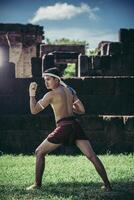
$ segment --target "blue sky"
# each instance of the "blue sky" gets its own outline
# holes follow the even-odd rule
[[[51,40],[63,37],[73,39],[86,40],[90,45],[90,49],[96,48],[99,42],[103,40],[118,41],[118,34],[120,28],[134,28],[134,1],[132,0],[84,0],[67,0],[63,1],[53,0],[25,0],[21,1],[17,0],[0,0],[0,23],[20,23],[24,24],[31,23],[40,25],[44,27],[45,36]]]

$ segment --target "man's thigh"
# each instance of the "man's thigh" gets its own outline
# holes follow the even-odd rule
[[[76,146],[80,149],[82,153],[88,157],[91,157],[96,155],[89,141],[87,140],[76,140]]]
[[[43,154],[47,154],[54,150],[60,146],[61,146],[61,144],[57,144],[51,143],[46,139],[37,147],[36,152],[39,152]]]

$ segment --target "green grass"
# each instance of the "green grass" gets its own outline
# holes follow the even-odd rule
[[[99,156],[105,166],[110,179],[114,190],[111,192],[102,192],[100,188],[102,183],[92,164],[83,156],[60,156],[48,155],[46,158],[46,169],[43,178],[43,185],[41,190],[32,191],[29,192],[24,189],[30,185],[34,182],[34,176],[35,156],[25,156],[21,155],[17,156],[8,155],[4,155],[0,157],[0,200],[52,200],[104,200],[134,200],[134,154],[125,155],[119,154],[121,155],[109,155]]]

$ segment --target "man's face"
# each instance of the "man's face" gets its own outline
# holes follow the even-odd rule
[[[44,75],[45,84],[47,89],[53,89],[57,87],[58,80],[56,80],[58,79],[47,75],[45,77]]]

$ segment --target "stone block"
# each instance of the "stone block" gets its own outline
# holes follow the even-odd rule
[[[89,130],[89,136],[90,134],[90,130],[92,132],[93,131],[97,131],[95,130],[99,131],[103,131],[104,128],[103,119],[102,117],[91,117],[87,115],[83,116],[82,117],[81,124],[85,130]]]
[[[130,136],[132,132],[132,135],[134,135],[134,117],[130,117],[132,118],[128,118],[125,123],[125,130],[127,131],[127,135],[129,135],[129,130],[130,132]],[[134,142],[134,141],[133,140],[133,142]]]
[[[90,95],[113,95],[115,92],[115,79],[109,78],[85,78],[83,81],[83,91],[85,91],[81,94]]]
[[[4,63],[3,64],[0,68],[0,79],[14,79],[15,77],[15,64],[13,63],[6,62]]]
[[[129,75],[133,76],[134,74],[134,56],[130,54],[131,55],[123,55],[122,58],[122,64],[127,76],[131,76]]]
[[[129,29],[129,37],[131,38],[131,42],[134,43],[134,29]]]
[[[93,64],[92,62],[93,65],[92,67],[94,68],[92,69],[98,70],[96,69],[101,69],[101,57],[99,56],[94,56],[92,59]]]
[[[66,84],[74,89],[78,95],[84,92],[83,89],[83,82],[84,80],[80,78],[63,78],[63,80]]]
[[[115,94],[118,95],[132,95],[133,97],[134,93],[134,78],[119,78],[115,79]]]
[[[134,98],[133,96],[129,96],[119,95],[118,96],[112,95],[81,95],[80,98],[82,101],[85,107],[86,111],[87,114],[104,115],[133,115],[134,111],[134,105],[133,107]]]
[[[117,117],[113,118],[110,119],[106,120],[105,121],[104,130],[106,138],[105,139],[107,143],[107,146],[108,150],[114,153],[117,152],[122,152],[123,148],[123,144],[124,144],[123,142],[125,138],[124,129],[124,127],[123,118],[118,118],[120,117],[116,118]]]
[[[22,128],[21,120],[21,116],[19,115],[0,115],[0,130],[18,130]]]
[[[126,54],[119,56],[120,55],[115,55],[111,57],[111,66],[112,74],[115,76],[133,76],[134,74],[134,57],[131,55],[125,55]]]
[[[78,53],[74,52],[66,52],[60,51],[57,51],[53,52],[54,56],[54,60],[55,59],[58,61],[66,59],[76,59],[77,61],[78,57]]]
[[[100,67],[103,71],[103,75],[106,75],[108,70],[112,69],[111,68],[111,57],[109,56],[101,56],[100,59]]]
[[[32,115],[28,114],[30,115],[26,114],[28,115],[21,115],[20,119],[21,123],[20,122],[21,126],[20,125],[21,130],[31,130],[35,131],[36,130],[40,130],[40,120],[39,115],[34,115],[30,114]]]
[[[134,152],[134,130],[132,126],[131,125],[127,125],[127,129],[125,131],[125,148],[126,152]],[[129,130],[133,129],[132,130],[132,131]]]
[[[134,54],[134,42],[132,43],[122,43],[122,54],[129,55],[129,54],[132,55]]]
[[[105,137],[104,131],[95,130],[89,131],[91,130],[85,132],[88,137],[91,144],[95,152],[100,154],[102,153],[106,153],[107,145]]]
[[[110,44],[109,42],[109,47],[107,48],[109,48],[107,52],[107,55],[120,55],[122,52],[122,44],[119,42],[111,42]]]
[[[1,94],[0,99],[0,106],[1,104],[0,114],[10,114],[17,113],[19,110],[20,106],[20,102],[17,102],[16,97],[13,95],[8,95],[4,96],[6,95],[2,96]]]
[[[34,57],[31,59],[32,69],[32,74],[34,78],[36,77],[40,77],[41,79],[42,75],[42,60],[43,59]]]
[[[41,57],[43,54],[47,54],[55,51],[56,53],[56,51],[59,52],[75,52],[79,54],[81,54],[79,53],[85,54],[85,45],[56,45],[42,44],[41,47]]]
[[[118,76],[116,75],[120,76],[124,74],[124,71],[122,63],[122,59],[120,55],[112,55],[111,58],[111,63],[110,61],[111,67],[110,65],[111,71],[111,75]]]
[[[0,35],[0,69],[3,65],[4,68],[3,64],[9,62],[9,47],[7,43],[7,40],[6,42],[2,40],[3,38],[2,39]]]
[[[43,71],[45,71],[47,69],[54,67],[54,55],[52,54],[49,54],[45,55],[41,58],[43,59],[42,62],[43,66],[41,67],[43,67]]]
[[[85,55],[79,55],[78,60],[78,77],[85,76],[87,76],[89,73],[89,69],[93,68],[91,66],[91,59],[89,59],[89,57]]]
[[[52,131],[56,126],[55,124],[55,120],[53,115],[43,116],[45,115],[41,115],[39,116],[40,124],[40,129],[43,130],[48,130],[48,129]]]
[[[109,43],[112,43],[109,41],[101,41],[98,46],[98,53],[100,56],[104,56],[108,55],[108,51]]]
[[[15,79],[0,79],[0,95],[11,95],[15,94],[15,90],[14,92],[15,88]]]
[[[134,152],[134,142],[132,141],[125,141],[124,147],[125,151],[123,152],[132,153]]]
[[[106,100],[108,99],[104,98],[104,96],[99,97],[101,96],[99,95],[100,96],[94,95],[82,95],[81,94],[80,99],[83,103],[86,111],[86,114],[93,114],[97,115],[99,114],[103,114],[107,113],[107,103],[108,105],[107,101],[109,100],[110,102],[110,99]]]
[[[119,30],[119,41],[125,43],[125,42],[129,42],[129,31],[130,30],[126,29],[123,28]]]
[[[120,29],[119,34],[119,41],[125,43],[134,43],[134,29]]]

